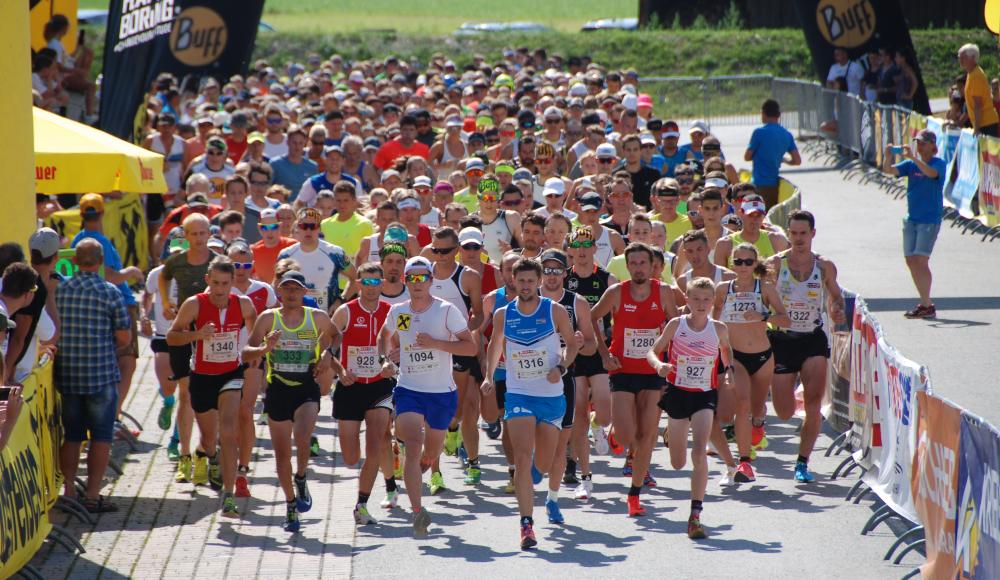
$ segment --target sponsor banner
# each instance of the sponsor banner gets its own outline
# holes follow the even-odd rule
[[[923,577],[933,579],[954,579],[957,574],[955,556],[955,541],[957,486],[962,415],[961,410],[940,399],[925,392],[917,392],[917,444],[911,470],[911,488],[916,512],[925,528],[926,562],[921,568]]]
[[[977,139],[971,130],[966,129],[961,132],[955,153],[948,167],[948,178],[944,192],[945,196],[958,210],[963,217],[974,218],[971,208],[971,203],[976,194],[979,184],[979,162],[978,143]]]
[[[851,385],[849,410],[852,426],[850,440],[855,459],[864,469],[869,470],[876,465],[881,448],[881,430],[876,410],[876,395],[875,384],[877,373],[877,342],[881,332],[878,322],[868,311],[864,300],[859,297],[856,302],[852,328],[851,351]]]
[[[103,220],[103,233],[112,241],[119,253],[125,266],[136,266],[145,271],[149,265],[149,249],[148,228],[146,224],[143,205],[140,196],[135,193],[127,193],[118,198],[105,197],[105,212]],[[56,230],[62,237],[72,240],[82,227],[81,218],[78,207],[54,212],[46,221],[46,225]]]
[[[253,49],[264,0],[111,0],[104,53],[100,128],[122,138],[138,144],[145,117],[144,99],[157,74],[171,72],[179,78],[189,76],[212,76],[222,82],[234,74],[245,74]]]
[[[864,479],[878,496],[897,513],[913,522],[919,521],[910,490],[911,467],[916,440],[915,422],[917,401],[915,393],[927,390],[928,379],[926,369],[903,356],[885,340],[884,336],[879,336],[876,347],[876,374],[873,381],[876,404],[880,419],[881,447],[878,469],[866,472]]]
[[[959,579],[995,579],[1000,571],[1000,434],[991,426],[977,417],[963,413],[961,424],[960,456],[958,474],[956,529],[956,557]]]
[[[986,220],[986,224],[990,227],[1000,225],[1000,140],[987,137],[979,137],[980,162],[979,199],[979,214]]]

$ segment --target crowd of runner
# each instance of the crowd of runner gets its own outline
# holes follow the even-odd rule
[[[796,210],[785,224],[769,223],[766,211],[778,201],[778,167],[800,161],[794,142],[778,124],[778,103],[762,103],[763,126],[744,155],[753,165],[752,182],[742,182],[707,123],[663,120],[633,71],[609,71],[589,60],[507,49],[496,63],[477,56],[463,69],[441,55],[420,67],[396,58],[350,63],[336,55],[276,69],[261,61],[247,77],[203,80],[195,91],[162,74],[149,94],[147,147],[164,154],[169,196],[147,196],[147,216],[155,225],[154,260],[141,301],[140,328],[151,339],[163,403],[159,427],[175,430],[167,453],[177,464],[175,480],[219,489],[223,517],[240,517],[237,499],[257,492],[249,487],[257,420],[269,426],[278,476],[287,504],[285,529],[293,533],[312,504],[309,486],[337,484],[309,479],[309,458],[321,452],[312,431],[329,394],[344,463],[361,468],[354,518],[358,524],[375,524],[368,502],[381,473],[385,510],[398,508],[401,489],[408,497],[415,537],[426,537],[431,518],[422,496],[446,491],[441,462],[461,462],[467,486],[480,486],[483,464],[507,465],[506,493],[516,494],[521,548],[534,547],[535,486],[547,488],[544,510],[549,523],[562,523],[560,492],[567,485],[573,501],[589,501],[594,491],[594,458],[620,456],[627,516],[643,516],[641,491],[657,485],[649,470],[653,450],[662,440],[675,470],[692,461],[689,537],[706,537],[702,516],[711,454],[719,456],[722,486],[755,481],[753,461],[766,446],[766,401],[781,420],[795,414],[797,382],[803,386],[805,415],[797,459],[788,474],[801,484],[813,481],[808,462],[821,425],[820,405],[826,389],[829,321],[843,323],[844,309],[834,264],[813,252],[814,215]],[[503,456],[481,456],[483,437],[502,441]]]

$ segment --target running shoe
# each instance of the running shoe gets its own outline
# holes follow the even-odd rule
[[[310,457],[316,457],[320,455],[322,451],[319,445],[318,439],[315,435],[310,438]]]
[[[755,481],[755,475],[750,462],[743,461],[737,466],[733,481],[740,483],[747,483]]]
[[[514,479],[514,475],[510,473],[509,474],[507,482],[504,487],[504,492],[507,494],[512,494],[516,493],[516,489]]]
[[[595,452],[600,455],[607,455],[611,449],[607,435],[603,427],[595,422],[592,417],[591,422],[591,434],[593,438]],[[597,415],[592,414],[593,417]]]
[[[794,478],[797,483],[809,483],[813,482],[815,478],[808,468],[807,464],[803,462],[797,461],[795,467]]]
[[[904,317],[911,319],[932,318],[936,317],[936,308],[933,304],[929,306],[925,306],[918,304],[915,308],[904,313]]]
[[[296,507],[298,512],[303,513],[309,512],[313,504],[313,500],[307,486],[307,481],[305,477],[299,478],[297,475],[294,479],[296,490]]]
[[[456,452],[456,456],[460,461],[463,469],[468,468],[468,453],[463,443],[461,443],[458,448]]]
[[[593,490],[593,485],[592,481],[588,479],[585,479],[580,482],[580,485],[576,488],[575,493],[575,498],[579,500],[588,500],[592,496]]]
[[[751,439],[752,449],[757,450],[762,450],[767,448],[769,444],[768,440],[766,436],[765,425],[758,426],[752,426],[752,437]]]
[[[224,493],[223,504],[221,512],[222,517],[233,518],[239,518],[239,513],[235,498],[232,493]]]
[[[353,510],[354,519],[357,525],[377,524],[377,522],[371,515],[365,505],[357,505]]]
[[[425,509],[421,509],[421,511],[415,514],[413,522],[413,533],[415,538],[426,538],[428,535],[428,529],[431,522],[431,518],[429,512]]]
[[[499,439],[502,433],[502,424],[499,419],[492,423],[487,424],[487,426],[484,430],[486,434],[491,440],[495,440]]]
[[[392,491],[390,492],[386,492],[386,496],[380,503],[380,507],[384,509],[395,509],[398,505],[398,491]]]
[[[735,484],[736,468],[734,467],[727,466],[726,471],[720,479],[718,484],[721,486],[731,486]]]
[[[167,456],[169,461],[177,462],[180,458],[179,446],[179,442],[171,440],[167,447]]]
[[[430,495],[437,495],[447,490],[443,479],[443,475],[439,472],[436,472],[431,475],[429,487],[430,487]]]
[[[158,415],[158,426],[163,430],[168,430],[171,426],[174,407],[176,403],[167,404],[165,401]]]
[[[222,489],[223,484],[222,482],[221,467],[218,461],[218,457],[217,456],[214,461],[209,459],[208,470],[208,478],[209,484],[212,489],[217,491]]]
[[[460,433],[457,429],[456,431],[447,431],[444,446],[444,451],[447,456],[455,456],[461,441]]]
[[[558,504],[556,500],[547,500],[545,503],[546,514],[550,523],[557,524],[563,524],[565,521]]]
[[[610,450],[613,455],[618,456],[622,455],[625,451],[625,448],[617,442],[614,436],[614,431],[613,426],[608,435],[608,441]]]
[[[688,522],[687,534],[690,539],[702,539],[707,538],[707,533],[700,521],[700,517],[692,515],[689,519]]]
[[[646,513],[645,508],[641,505],[639,496],[633,496],[627,496],[628,516],[631,517],[635,517],[644,516]]]
[[[251,497],[248,483],[248,479],[245,473],[241,471],[237,473],[235,484],[235,496],[237,497],[244,498]]]
[[[520,539],[520,545],[522,550],[527,550],[537,546],[537,541],[534,533],[532,524],[524,523],[521,524]]]
[[[175,482],[180,483],[190,482],[192,478],[193,465],[192,464],[192,459],[190,455],[184,455],[179,458],[177,469],[175,476]]]
[[[531,468],[531,474],[533,483],[536,485],[540,484],[543,480],[544,474],[538,469],[533,460]]]
[[[725,434],[727,442],[732,443],[736,442],[735,429],[733,424],[728,424],[723,426],[723,431]]]
[[[656,488],[657,484],[656,480],[652,477],[648,470],[644,477],[643,486],[651,488]]]
[[[463,482],[467,485],[478,485],[481,481],[481,472],[480,468],[476,467],[469,467]]]
[[[622,468],[622,475],[625,477],[631,477],[633,473],[632,465],[632,461],[631,457],[626,457],[625,463]]]
[[[194,462],[193,473],[191,477],[191,482],[195,485],[207,485],[209,482],[209,464],[207,456],[196,456]]]
[[[300,521],[294,504],[287,506],[286,515],[286,519],[283,525],[284,531],[294,533],[300,531]]]
[[[573,459],[567,458],[566,469],[562,480],[563,484],[572,485],[577,485],[580,481],[576,475],[576,470],[577,464]]]
[[[268,416],[267,412],[262,412],[259,417],[257,423],[259,425],[267,425],[268,423]]]

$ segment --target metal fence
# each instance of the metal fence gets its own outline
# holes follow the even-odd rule
[[[683,120],[688,119],[704,119],[713,125],[747,125],[760,123],[760,105],[763,100],[772,96],[773,77],[769,75],[740,75],[734,76],[700,77],[645,77],[641,79],[642,90],[653,97],[655,115],[663,119]]]

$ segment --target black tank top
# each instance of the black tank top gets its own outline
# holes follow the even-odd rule
[[[609,276],[608,272],[597,266],[594,273],[587,277],[580,277],[575,270],[571,269],[566,279],[565,288],[570,292],[578,294],[586,300],[591,307],[594,307],[609,287]],[[611,315],[609,314],[603,319],[606,338],[611,338],[608,334],[611,324]]]

